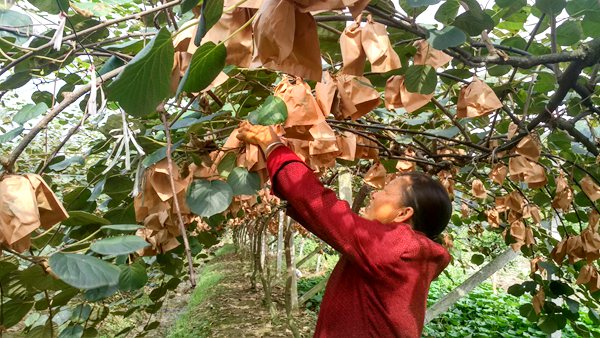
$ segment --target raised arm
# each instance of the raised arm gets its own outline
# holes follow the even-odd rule
[[[362,218],[353,212],[348,202],[338,199],[334,191],[325,188],[313,173],[311,169],[287,147],[281,146],[273,150],[268,156],[267,165],[271,180],[273,193],[288,202],[291,208],[293,218],[297,219],[306,228],[344,255],[369,272],[375,273],[379,264],[391,259],[391,255],[399,258],[400,252],[393,252],[398,248],[397,243],[393,243],[393,238],[397,236],[398,225],[388,225]]]

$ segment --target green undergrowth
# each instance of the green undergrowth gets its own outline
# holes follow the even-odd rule
[[[209,323],[202,320],[200,314],[195,311],[199,304],[206,300],[211,296],[216,293],[217,284],[226,276],[222,273],[223,265],[218,258],[235,252],[235,247],[231,244],[227,244],[215,251],[215,258],[212,260],[199,272],[200,276],[197,282],[197,285],[192,294],[186,310],[178,319],[172,328],[168,336],[169,338],[208,337]]]

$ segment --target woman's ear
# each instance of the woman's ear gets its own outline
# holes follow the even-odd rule
[[[414,214],[414,209],[411,207],[401,207],[399,212],[397,216],[394,220],[396,222],[408,223]]]

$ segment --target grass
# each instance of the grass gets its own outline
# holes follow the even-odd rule
[[[174,325],[168,337],[173,338],[198,337],[209,337],[209,323],[204,321],[199,321],[194,310],[196,307],[215,293],[217,284],[222,280],[224,276],[221,271],[223,267],[218,262],[211,262],[200,271],[200,277],[188,304],[187,312],[183,313]],[[231,244],[227,244],[219,248],[215,253],[215,258],[229,254],[235,251],[235,246]]]

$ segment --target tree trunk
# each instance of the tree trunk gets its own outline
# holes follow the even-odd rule
[[[277,254],[276,263],[276,273],[278,277],[281,274],[283,254],[283,241],[284,225],[285,215],[283,211],[280,211],[279,216],[278,230],[277,239],[277,251],[276,256]]]
[[[426,324],[447,310],[462,297],[466,295],[496,272],[501,269],[509,262],[519,255],[509,248],[470,277],[464,282],[426,310],[425,323]]]
[[[298,303],[297,286],[295,269],[294,258],[294,242],[292,224],[292,220],[287,216],[287,224],[285,234],[285,254],[287,270],[287,274],[285,292],[286,295],[285,300],[288,325],[295,338],[300,337],[299,332],[293,317],[293,311],[298,308]]]

